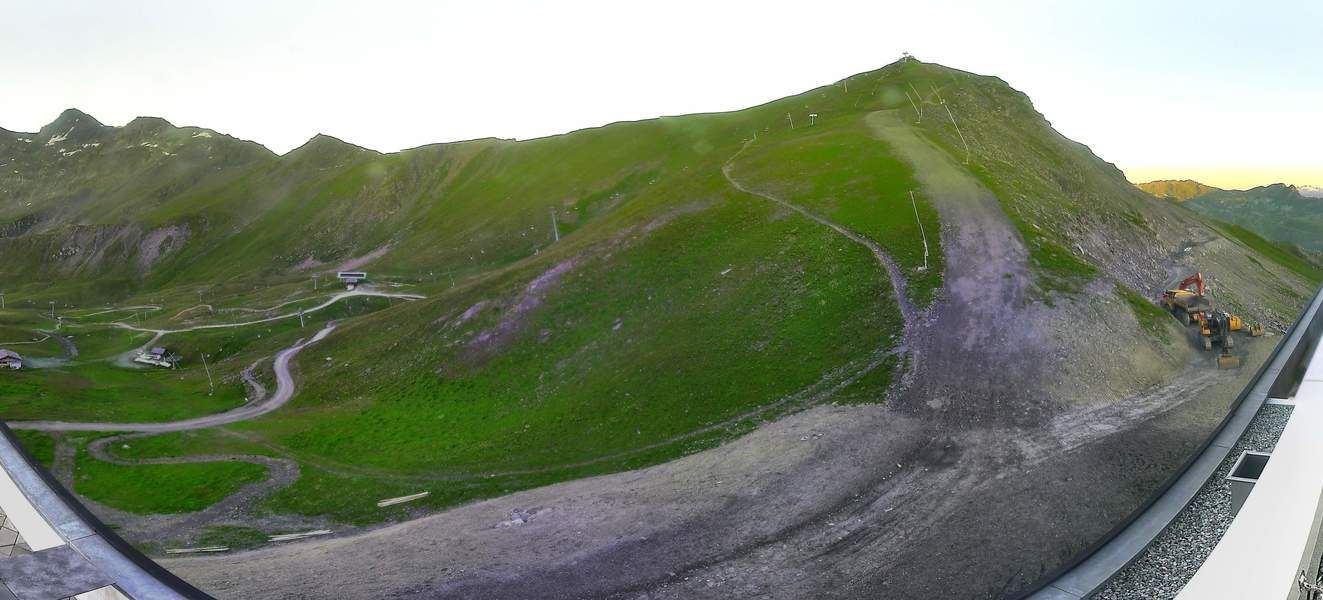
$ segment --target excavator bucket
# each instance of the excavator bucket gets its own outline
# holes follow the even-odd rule
[[[1237,356],[1229,354],[1220,354],[1217,359],[1218,369],[1234,369],[1239,367],[1241,363],[1240,358]]]
[[[1264,333],[1264,327],[1260,324],[1253,324],[1248,327],[1248,332],[1251,337],[1261,337]]]

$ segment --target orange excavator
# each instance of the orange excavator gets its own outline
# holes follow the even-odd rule
[[[1215,345],[1222,348],[1217,360],[1219,368],[1226,369],[1238,367],[1240,363],[1239,357],[1230,354],[1235,342],[1230,333],[1241,330],[1252,337],[1260,337],[1264,331],[1261,325],[1246,323],[1243,319],[1224,310],[1214,308],[1206,293],[1205,282],[1200,272],[1182,280],[1177,288],[1165,291],[1160,300],[1161,305],[1173,313],[1183,324],[1188,325],[1193,322],[1198,324],[1202,346],[1205,351],[1211,351]]]

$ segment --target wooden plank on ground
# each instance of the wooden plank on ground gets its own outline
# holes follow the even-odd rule
[[[285,534],[275,535],[269,536],[269,541],[274,542],[291,541],[311,537],[326,535],[332,533],[330,530],[314,530],[305,532]]]
[[[408,502],[426,497],[431,493],[427,491],[417,493],[399,497],[385,499],[378,501],[376,505],[381,508]]]
[[[166,554],[180,554],[203,553],[224,552],[229,550],[231,548],[227,547],[216,546],[214,547],[182,548],[168,549],[164,550]]]

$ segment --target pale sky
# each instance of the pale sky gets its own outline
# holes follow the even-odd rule
[[[888,64],[908,50],[918,58],[1004,79],[1028,95],[1059,130],[1124,169],[1133,180],[1188,177],[1226,188],[1277,182],[1323,185],[1323,2],[1316,0],[1086,1],[727,2],[720,0],[650,2],[414,1],[228,2],[0,0],[0,128],[34,132],[68,107],[78,107],[108,124],[121,125],[139,115],[162,116],[177,125],[205,126],[286,152],[320,132],[381,151],[487,136],[525,139],[623,120],[748,107]]]

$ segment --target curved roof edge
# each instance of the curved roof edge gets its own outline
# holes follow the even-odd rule
[[[0,585],[15,590],[19,587],[39,593],[49,587],[50,597],[67,597],[110,587],[131,600],[211,600],[209,596],[168,571],[137,550],[96,517],[27,452],[6,425],[0,422],[0,507],[33,550],[34,554],[2,560],[32,562],[35,568],[46,572],[46,580],[30,577],[19,568],[12,579],[7,578],[8,569],[0,570]]]

